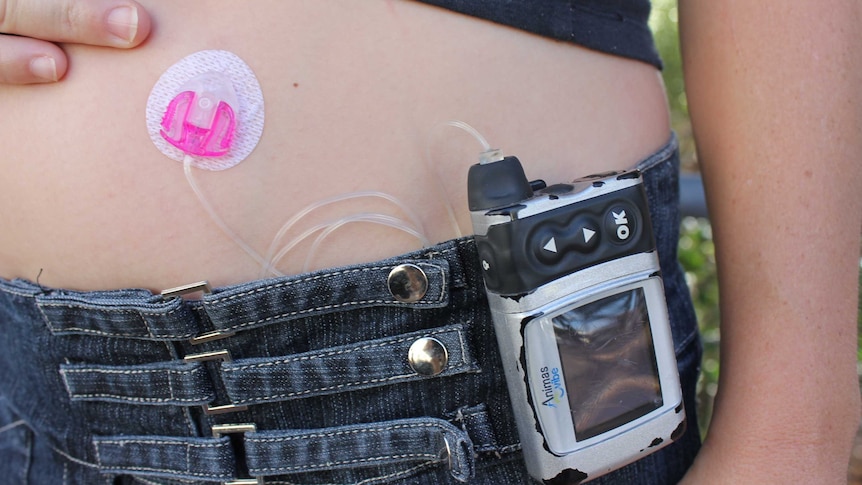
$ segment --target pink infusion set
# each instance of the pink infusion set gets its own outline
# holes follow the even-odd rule
[[[216,72],[206,72],[192,78],[180,87],[180,91],[169,104],[161,123],[161,136],[172,145],[189,155],[209,157],[218,157],[226,154],[231,146],[236,127],[236,115],[234,109],[237,104],[237,97],[230,79],[226,75]]]

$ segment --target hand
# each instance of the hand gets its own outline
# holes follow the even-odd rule
[[[62,78],[66,72],[68,61],[64,51],[52,42],[62,42],[126,48],[136,47],[150,34],[150,18],[144,9],[133,0],[0,0],[0,84],[21,84],[55,82]]]

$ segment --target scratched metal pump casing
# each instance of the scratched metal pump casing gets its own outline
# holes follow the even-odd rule
[[[548,484],[585,482],[621,467],[651,453],[679,438],[685,430],[685,414],[658,260],[641,175],[636,171],[602,174],[548,187],[542,181],[528,182],[516,157],[508,157],[498,162],[473,165],[468,180],[468,194],[477,247],[509,391],[527,468],[534,479]]]

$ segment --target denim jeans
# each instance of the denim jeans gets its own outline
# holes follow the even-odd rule
[[[461,482],[488,484],[531,483],[525,471],[473,241],[465,237],[384,261],[218,288],[198,300],[159,296],[144,290],[79,292],[48,288],[23,280],[0,280],[0,482],[10,484],[171,484],[245,482],[306,484],[389,483],[434,484]],[[689,422],[685,436],[661,451],[601,479],[595,483],[672,483],[682,476],[700,447],[693,403],[701,348],[684,278],[676,260],[678,155],[673,141],[642,163],[657,240]],[[415,370],[407,356],[413,343],[430,336],[446,349],[447,360],[438,375]],[[414,298],[395,298],[390,288],[389,272],[398,267],[424,272],[428,290]]]

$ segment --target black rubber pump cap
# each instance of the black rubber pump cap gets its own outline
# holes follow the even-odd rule
[[[502,160],[484,164],[477,164],[470,167],[468,174],[468,203],[470,211],[488,210],[512,205],[532,197],[533,190],[518,159],[512,155]]]

